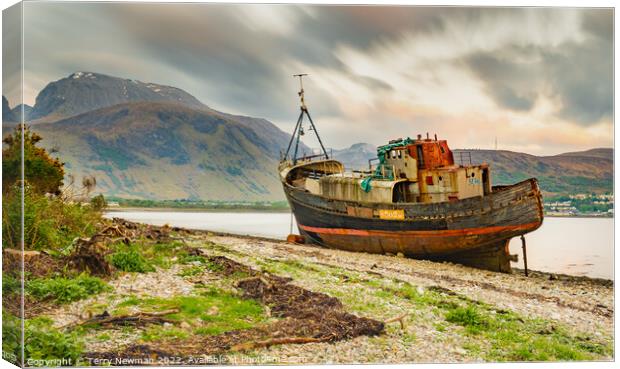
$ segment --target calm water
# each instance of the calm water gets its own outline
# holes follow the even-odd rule
[[[609,218],[546,218],[540,229],[526,236],[528,259],[528,267],[532,269],[557,273],[613,279],[614,254],[613,219]],[[110,217],[120,217],[128,220],[156,225],[166,224],[193,229],[199,229],[283,239],[289,234],[291,218],[290,213],[204,212],[129,211],[114,211],[106,215]],[[522,268],[521,242],[519,238],[514,238],[510,244],[511,253],[519,255],[519,262],[512,265]]]

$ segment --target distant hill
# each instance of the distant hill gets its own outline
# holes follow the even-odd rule
[[[356,143],[348,148],[337,150],[333,150],[333,154],[334,158],[342,162],[347,169],[368,169],[368,159],[376,157],[376,146],[366,143]]]
[[[532,177],[538,178],[541,189],[548,194],[559,194],[600,192],[613,192],[613,148],[597,148],[579,152],[574,152],[551,156],[538,156],[522,153],[500,150],[453,150],[457,163],[459,159],[459,152],[471,152],[472,163],[476,164],[485,162],[491,165],[492,180],[494,184],[511,184]],[[367,168],[369,158],[376,158],[376,150],[374,146],[366,143],[358,143],[346,149],[334,150],[334,156],[343,162],[347,169]]]
[[[567,156],[588,157],[593,157],[600,158],[609,159],[613,160],[613,148],[597,148],[588,150],[585,151],[564,153],[557,156]]]
[[[11,111],[16,120],[16,121],[20,122],[21,121],[22,107],[23,106],[25,120],[29,120],[33,109],[34,108],[26,104],[20,104],[11,109]]]

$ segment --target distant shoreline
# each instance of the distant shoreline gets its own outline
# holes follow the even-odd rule
[[[177,212],[181,213],[202,212],[217,212],[224,213],[222,212],[254,213],[258,212],[275,213],[290,213],[290,209],[277,208],[275,209],[259,208],[255,209],[251,208],[188,208],[166,207],[115,207],[113,208],[108,208],[104,209],[104,212],[125,212],[132,211],[155,212]]]

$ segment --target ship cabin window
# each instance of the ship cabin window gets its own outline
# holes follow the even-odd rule
[[[402,159],[402,150],[398,150],[397,153],[398,158],[401,159]]]
[[[392,150],[391,153],[392,158],[395,159],[396,157],[396,150]]]

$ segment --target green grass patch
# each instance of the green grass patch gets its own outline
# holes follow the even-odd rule
[[[79,275],[71,278],[65,277],[58,277],[47,279],[40,278],[25,281],[25,289],[27,294],[34,297],[39,300],[52,300],[59,303],[67,303],[83,299],[111,289],[102,279],[84,274]]]
[[[110,256],[110,260],[111,264],[121,271],[130,272],[135,272],[142,273],[151,272],[156,269],[151,265],[148,262],[137,250],[133,249],[129,249],[122,251],[118,251]]]
[[[117,309],[113,314],[123,313],[129,305],[137,308],[142,311],[161,311],[173,309],[179,309],[178,313],[171,314],[166,317],[176,322],[175,326],[167,329],[157,327],[160,332],[153,330],[147,330],[143,336],[145,340],[156,340],[168,338],[180,337],[189,333],[185,330],[179,329],[178,324],[185,322],[189,323],[195,334],[215,335],[232,330],[249,328],[268,319],[263,307],[257,301],[242,299],[235,295],[216,288],[211,288],[196,296],[180,296],[167,299],[155,298],[138,299],[137,297],[130,297],[119,304]]]
[[[200,266],[192,266],[184,268],[181,272],[178,273],[179,276],[184,277],[189,277],[198,275],[204,272],[204,267]]]
[[[466,307],[458,307],[450,309],[445,316],[446,321],[463,326],[471,333],[476,334],[490,327],[489,321],[485,315],[481,314],[475,306],[468,306]]]

